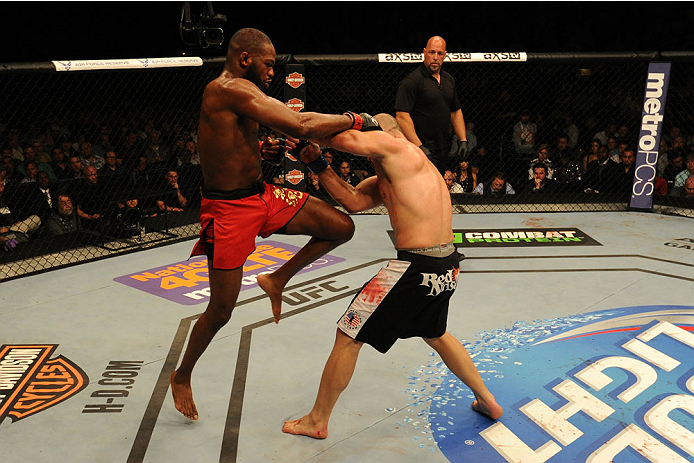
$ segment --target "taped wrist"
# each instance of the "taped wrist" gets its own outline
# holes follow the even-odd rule
[[[322,154],[317,158],[310,162],[305,164],[313,173],[318,174],[327,168],[329,164]]]

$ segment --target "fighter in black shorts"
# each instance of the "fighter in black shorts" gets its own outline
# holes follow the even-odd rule
[[[504,411],[484,384],[468,353],[459,341],[446,331],[448,304],[458,281],[458,254],[453,246],[452,211],[450,196],[441,175],[420,149],[406,139],[394,118],[386,113],[375,117],[385,132],[360,132],[349,130],[318,142],[345,152],[371,158],[377,176],[366,179],[355,187],[341,180],[320,156],[320,151],[316,145],[302,152],[301,159],[317,174],[328,192],[349,212],[365,210],[383,204],[388,208],[398,256],[365,285],[338,322],[335,344],[324,369],[316,401],[310,413],[300,419],[285,422],[283,432],[319,438],[327,437],[329,419],[336,401],[351,379],[361,346],[366,342],[381,352],[386,352],[398,338],[421,337],[439,354],[449,369],[472,390],[476,398],[472,405],[473,409],[494,419],[499,419]]]

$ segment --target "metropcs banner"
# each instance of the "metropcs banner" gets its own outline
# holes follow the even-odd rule
[[[659,154],[663,117],[668,89],[671,63],[650,63],[645,91],[640,132],[635,160],[636,164],[630,203],[632,209],[650,210],[652,206],[657,163]]]
[[[138,272],[115,278],[115,281],[163,298],[185,305],[192,305],[209,301],[210,294],[208,268],[208,261],[206,257],[196,257],[188,260]],[[257,279],[258,275],[275,271],[298,252],[300,247],[268,240],[257,243],[255,251],[249,256],[244,264],[241,290],[257,287]],[[346,261],[342,258],[326,254],[300,270],[299,274]]]
[[[512,328],[483,333],[477,342],[466,346],[487,386],[505,410],[504,415],[496,422],[471,411],[470,404],[474,396],[440,361],[417,371],[444,371],[436,381],[438,388],[429,396],[430,409],[427,417],[433,438],[444,455],[452,462],[608,462],[623,463],[640,461],[661,462],[694,462],[694,306],[642,306],[613,309],[530,323],[517,323]]]

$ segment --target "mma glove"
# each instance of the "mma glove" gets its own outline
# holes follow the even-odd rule
[[[276,166],[280,166],[286,154],[286,138],[274,138],[278,143],[278,147],[277,152],[267,152],[265,147],[272,144],[268,141],[263,142],[261,146],[261,158],[271,164]]]
[[[301,140],[297,145],[291,152],[291,154],[301,161],[306,167],[310,169],[313,173],[318,174],[325,170],[329,165],[329,164],[322,154],[321,154],[315,159],[306,163],[300,155],[301,151],[306,147],[311,144],[305,140]]]
[[[457,155],[462,158],[463,157],[467,156],[469,151],[468,146],[468,141],[464,140],[466,141],[459,141]]]
[[[375,118],[367,113],[362,113],[358,114],[353,112],[346,112],[343,114],[350,116],[352,119],[352,124],[351,128],[356,130],[365,131],[382,130],[381,126],[375,119]]]

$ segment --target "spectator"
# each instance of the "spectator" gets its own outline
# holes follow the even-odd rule
[[[70,170],[62,149],[58,147],[52,148],[52,160],[50,164],[51,168],[55,175],[57,179],[63,180],[69,178]]]
[[[339,171],[338,174],[341,179],[353,186],[357,186],[360,182],[360,179],[356,173],[352,172],[351,166],[349,162],[345,160],[340,163]]]
[[[490,195],[494,195],[515,194],[515,191],[511,185],[511,184],[506,181],[506,175],[499,170],[489,182],[479,183],[473,192],[474,194]]]
[[[612,193],[619,190],[622,184],[623,173],[620,170],[619,164],[614,162],[609,158],[606,147],[600,146],[597,152],[597,159],[592,161],[588,165],[584,178],[586,186],[584,192],[589,193]]]
[[[58,140],[58,145],[62,151],[65,159],[69,160],[73,156],[80,156],[73,148],[68,137],[66,136],[60,136]]]
[[[98,178],[98,170],[93,166],[86,166],[83,172],[83,179],[73,195],[76,199],[77,205],[77,214],[86,229],[96,230],[101,225],[103,216],[106,208],[103,189],[99,183]]]
[[[199,165],[201,160],[197,151],[197,146],[195,142],[191,137],[185,142],[185,150],[180,153],[180,157],[178,161],[178,166],[193,165]]]
[[[571,116],[565,116],[564,121],[563,133],[566,140],[567,147],[571,149],[575,148],[578,142],[579,136],[579,131],[577,127],[573,122]]]
[[[144,216],[139,199],[134,194],[130,194],[126,200],[118,203],[118,211],[115,218],[116,231],[120,234],[132,235],[135,230],[141,233],[144,233],[143,215]]]
[[[553,177],[557,185],[561,185],[562,192],[569,192],[573,189],[572,187],[580,184],[582,177],[582,171],[580,165],[575,160],[575,152],[566,150],[561,152],[559,158],[558,165],[554,173]]]
[[[53,170],[49,164],[42,162],[38,160],[36,154],[35,149],[33,145],[28,145],[24,147],[24,152],[25,162],[17,166],[17,170],[24,175],[27,176],[27,167],[28,163],[33,162],[35,163],[38,170],[43,171],[47,173],[51,179],[56,179],[56,175],[54,174]]]
[[[443,177],[448,189],[449,193],[453,194],[454,193],[464,193],[463,187],[455,181],[455,174],[450,170],[446,170]]]
[[[628,125],[622,124],[617,130],[615,137],[618,144],[623,143],[627,145],[631,142],[633,142],[630,138]]]
[[[138,136],[135,132],[129,132],[125,137],[122,147],[117,151],[120,155],[122,160],[122,164],[126,170],[131,171],[137,170],[140,163],[140,158],[144,156],[144,152],[140,143]],[[145,157],[145,163],[146,161],[146,155]]]
[[[617,137],[609,137],[605,146],[607,150],[608,154],[612,161],[616,162],[620,162],[620,152],[618,148]]]
[[[70,197],[66,194],[59,194],[57,198],[57,206],[48,221],[46,227],[48,232],[51,236],[55,236],[65,234],[72,233],[78,230],[77,217]]]
[[[582,168],[583,172],[586,172],[588,168],[588,165],[594,161],[598,160],[598,152],[601,148],[607,151],[603,146],[599,140],[595,139],[591,143],[588,153],[583,157]]]
[[[84,170],[81,162],[81,158],[78,156],[71,156],[68,161],[68,172],[66,178],[70,179],[83,178],[84,176]]]
[[[10,185],[16,184],[21,182],[24,177],[21,173],[16,170],[16,164],[17,160],[9,155],[3,155],[3,161],[5,172],[5,184]]]
[[[620,172],[622,179],[622,186],[618,188],[620,192],[626,192],[631,191],[634,179],[635,165],[635,153],[633,149],[627,147],[620,156]]]
[[[105,159],[106,155],[109,151],[115,151],[114,147],[110,141],[110,137],[108,133],[104,132],[99,137],[99,143],[94,146],[92,150],[95,156],[101,157]]]
[[[556,163],[564,152],[573,152],[573,147],[569,147],[569,138],[564,135],[560,135],[557,140],[556,148],[550,154],[550,159]]]
[[[616,130],[616,126],[613,122],[609,122],[602,131],[600,131],[594,134],[593,139],[599,141],[602,146],[606,146],[607,142],[610,137],[616,137],[617,135]]]
[[[21,146],[19,130],[13,127],[10,131],[8,135],[8,142],[9,148],[11,152],[11,156],[19,162],[23,162],[25,159],[23,153],[23,147]]]
[[[19,243],[28,241],[29,237],[41,226],[41,218],[37,215],[30,215],[23,217],[17,215],[16,210],[18,209],[12,199],[6,197],[6,188],[4,183],[0,182],[0,243],[6,251],[10,251]]]
[[[670,147],[665,137],[662,137],[660,141],[660,146],[658,156],[657,167],[657,171],[660,176],[664,175],[665,168],[669,165],[669,159]]]
[[[538,162],[533,167],[533,179],[529,180],[527,191],[533,194],[545,194],[554,190],[554,181],[549,178],[547,166],[543,162]]]
[[[685,169],[685,157],[682,151],[670,151],[669,156],[668,155],[669,160],[667,165],[664,169],[662,176],[667,182],[670,188],[674,187],[675,179],[679,173]]]
[[[38,166],[35,161],[31,161],[26,164],[25,171],[25,176],[20,183],[29,183],[36,182],[36,176],[38,172]]]
[[[35,199],[30,199],[33,203],[37,204],[37,213],[41,218],[44,224],[49,217],[54,205],[54,192],[51,191],[52,185],[52,181],[46,172],[42,171],[37,172],[36,192]]]
[[[187,205],[188,201],[184,193],[178,183],[179,176],[177,170],[170,170],[165,174],[164,191],[156,202],[157,205],[160,211],[181,212]]]
[[[457,174],[457,181],[460,185],[464,193],[472,193],[477,186],[477,179],[478,177],[476,171],[475,173],[468,157],[463,157],[460,161],[458,165]]]
[[[526,110],[520,112],[520,120],[514,125],[512,135],[512,141],[515,148],[515,151],[518,156],[529,159],[533,155],[535,142],[538,130],[536,123],[530,122],[530,112]]]
[[[686,156],[686,169],[676,175],[674,182],[674,188],[681,188],[684,184],[686,179],[694,175],[694,151]]]
[[[43,142],[40,138],[32,140],[32,145],[36,154],[36,160],[43,163],[50,164],[52,160],[49,152],[47,151]]]
[[[148,139],[148,144],[145,153],[148,165],[164,165],[169,159],[170,152],[168,148],[161,144],[161,140],[160,133],[156,131],[152,131]]]
[[[694,176],[689,176],[685,181],[682,187],[677,187],[673,188],[671,192],[671,196],[685,198],[690,199],[694,199]]]
[[[460,142],[457,155],[462,156],[467,154],[467,138],[464,119],[457,93],[454,77],[441,69],[446,55],[446,43],[442,37],[434,36],[429,39],[423,51],[423,63],[408,75],[399,85],[395,103],[396,119],[408,140],[421,148],[443,176],[448,149],[449,126],[452,125],[454,132]]]
[[[104,165],[98,170],[98,175],[103,178],[104,176],[122,173],[124,171],[121,166],[117,161],[118,161],[115,151],[111,150],[106,152],[104,157],[105,161]]]
[[[90,143],[86,141],[82,141],[80,144],[80,159],[83,167],[90,166],[94,166],[97,171],[105,164],[105,160],[102,156],[97,156],[93,151]]]
[[[549,145],[545,144],[541,144],[539,148],[537,153],[537,157],[530,161],[530,165],[528,171],[528,179],[532,181],[535,177],[534,172],[534,166],[541,163],[545,166],[545,171],[547,179],[553,179],[554,170],[552,161],[549,158]]]

